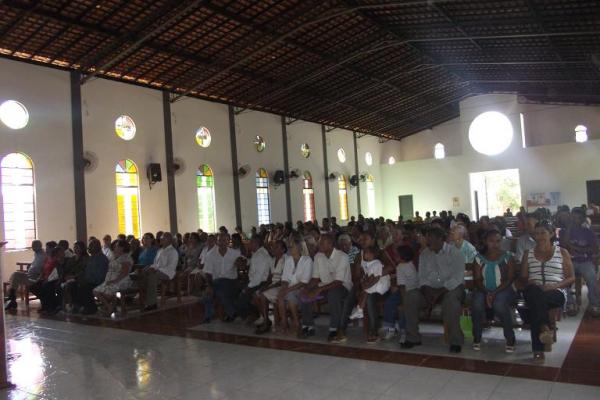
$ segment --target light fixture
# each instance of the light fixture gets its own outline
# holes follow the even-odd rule
[[[579,125],[575,127],[575,138],[576,142],[581,143],[586,142],[588,139],[587,131],[587,127],[583,125]]]

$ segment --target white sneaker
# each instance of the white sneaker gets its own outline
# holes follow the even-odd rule
[[[399,339],[398,342],[400,343],[404,343],[406,340],[406,332],[405,330],[401,330],[399,335]]]
[[[364,315],[362,308],[358,306],[356,306],[349,317],[349,319],[353,320],[354,319],[361,319],[365,316]]]
[[[382,340],[389,340],[393,338],[396,334],[396,330],[393,328],[383,328],[380,333],[380,336]]]
[[[260,317],[255,321],[254,320],[254,325],[257,326],[259,326],[263,324],[264,323],[264,319],[262,316]]]

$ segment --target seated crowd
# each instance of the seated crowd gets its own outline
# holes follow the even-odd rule
[[[181,235],[167,232],[147,233],[140,240],[120,234],[114,242],[108,234],[101,241],[93,237],[87,243],[75,242],[72,251],[67,241],[47,242],[45,250],[38,239],[32,243],[34,258],[28,270],[15,272],[11,277],[6,309],[16,309],[17,290],[24,285],[41,300],[41,312],[51,314],[61,311],[88,314],[100,312],[110,316],[115,310],[118,298],[131,290],[137,295],[144,311],[157,309],[157,288],[160,282],[171,282],[177,275],[186,279],[188,293],[198,296],[203,306],[202,323],[210,323],[218,314],[225,323],[239,318],[256,326],[256,334],[271,332],[307,338],[315,335],[315,311],[326,303],[329,316],[328,342],[344,344],[350,320],[364,318],[368,344],[390,339],[397,335],[402,349],[421,345],[419,322],[430,317],[435,306],[440,306],[450,352],[460,353],[465,340],[460,317],[469,309],[472,320],[473,350],[481,350],[484,325],[497,319],[504,332],[506,353],[514,352],[516,344],[513,317],[518,298],[524,298],[526,306],[519,309],[522,319],[530,328],[534,360],[543,361],[545,351],[550,351],[555,335],[551,310],[567,310],[571,316],[577,312],[577,302],[571,290],[576,276],[581,276],[587,285],[591,316],[600,316],[596,262],[598,244],[585,208],[569,209],[563,205],[553,217],[545,208],[529,214],[522,208],[516,216],[518,229],[524,231],[516,239],[507,227],[505,217],[513,218],[509,209],[504,217],[483,217],[474,223],[464,214],[453,216],[451,212],[427,213],[425,220],[417,213],[413,221],[352,218],[346,227],[340,227],[334,217],[317,222],[275,224],[253,228],[248,238],[239,226],[231,236],[224,226],[215,235],[200,231]]]

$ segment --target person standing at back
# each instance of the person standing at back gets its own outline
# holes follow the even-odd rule
[[[568,250],[572,258],[574,272],[576,277],[582,277],[587,286],[588,292],[588,301],[592,317],[600,317],[600,302],[596,269],[593,260],[599,253],[599,248],[597,239],[595,233],[589,228],[584,226],[587,217],[583,208],[573,208],[571,211],[571,224],[566,230],[565,234],[561,236],[561,245]],[[570,315],[577,315],[577,307],[574,297],[569,290],[569,295],[567,299],[567,309]]]

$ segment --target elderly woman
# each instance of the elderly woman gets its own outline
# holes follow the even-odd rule
[[[103,314],[109,316],[113,313],[116,306],[116,296],[117,292],[128,289],[132,286],[132,282],[129,277],[129,273],[133,264],[133,261],[129,253],[130,248],[128,243],[124,240],[118,240],[114,242],[112,250],[114,258],[110,261],[104,283],[98,286],[93,290],[94,294],[100,301]]]
[[[300,292],[303,287],[309,282],[312,276],[313,259],[309,256],[308,250],[302,236],[298,235],[294,235],[290,240],[289,254],[284,259],[284,267],[281,282],[281,286],[277,295],[277,307],[281,322],[281,329],[282,333],[287,334],[291,332],[295,334],[300,328],[298,308]],[[292,319],[291,330],[288,324],[288,320],[286,310],[289,310]]]
[[[565,250],[554,244],[553,239],[555,231],[553,225],[548,221],[543,220],[536,225],[534,235],[536,245],[533,250],[525,251],[521,268],[521,278],[526,284],[524,294],[530,316],[530,328],[534,361],[540,363],[544,361],[544,350],[550,350],[554,336],[550,323],[549,310],[563,307],[566,301],[567,291],[575,280],[570,254]]]
[[[268,316],[268,307],[269,303],[276,304],[278,294],[280,290],[282,282],[281,281],[284,267],[285,257],[287,250],[285,243],[281,240],[274,241],[271,247],[274,260],[269,275],[269,279],[265,289],[257,293],[255,299],[256,305],[260,312],[262,324],[257,327],[256,332],[258,334],[267,333],[271,328],[271,322]],[[275,308],[274,320],[275,324],[274,330],[279,329],[280,325],[278,309]]]

